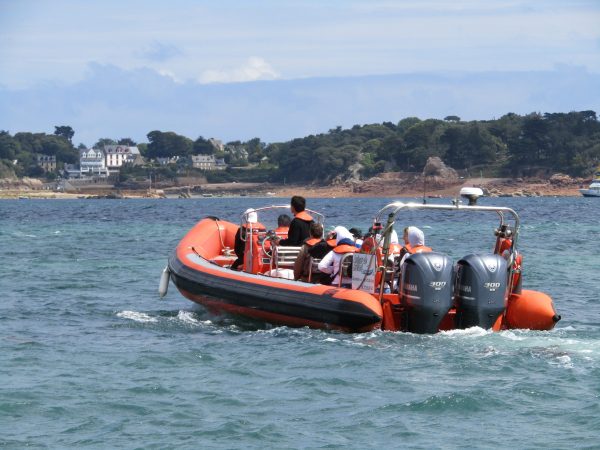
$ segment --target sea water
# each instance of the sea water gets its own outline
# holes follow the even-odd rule
[[[552,332],[514,330],[494,333],[477,328],[426,335],[377,331],[355,334],[279,326],[226,315],[215,316],[182,297],[172,284],[163,301],[156,295],[159,277],[169,255],[186,232],[205,214],[237,222],[245,208],[288,203],[288,199],[243,198],[171,199],[164,200],[0,200],[0,448],[423,448],[600,448],[600,199],[569,198],[481,199],[480,204],[509,206],[520,212],[524,286],[551,294],[562,320]],[[463,215],[446,212],[404,213],[396,223],[399,234],[407,224],[424,229],[428,245],[450,254],[455,261],[469,253],[491,251],[496,214]],[[367,229],[377,210],[393,199],[308,199],[309,206],[326,214],[326,226],[345,225]],[[449,198],[430,201],[449,204]]]

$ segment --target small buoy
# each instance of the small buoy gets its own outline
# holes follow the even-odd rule
[[[167,294],[170,276],[170,271],[167,265],[163,270],[160,279],[158,292],[161,298],[162,298]]]

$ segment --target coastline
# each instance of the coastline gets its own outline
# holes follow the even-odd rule
[[[503,179],[499,178],[487,179],[476,178],[461,180],[457,183],[451,183],[429,189],[405,184],[393,179],[382,178],[359,183],[348,182],[335,185],[326,186],[291,184],[251,183],[236,183],[206,184],[199,186],[173,186],[155,189],[122,190],[115,188],[89,190],[74,192],[60,192],[24,187],[4,188],[0,189],[0,199],[77,199],[100,198],[197,198],[219,196],[228,196],[271,197],[276,198],[300,195],[311,198],[326,198],[413,197],[421,198],[452,197],[456,196],[461,187],[469,186],[482,188],[488,197],[551,197],[558,196],[581,197],[578,189],[586,183],[581,180],[556,180],[552,181],[536,179]]]

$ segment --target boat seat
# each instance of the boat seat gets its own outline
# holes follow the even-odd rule
[[[291,246],[274,246],[273,253],[272,263],[272,267],[276,270],[288,268],[293,268],[296,260],[300,252],[301,247]]]

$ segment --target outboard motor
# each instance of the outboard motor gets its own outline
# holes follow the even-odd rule
[[[473,255],[464,256],[458,263],[455,284],[456,320],[456,327],[462,329],[477,326],[486,329],[491,328],[500,314],[505,311],[507,299],[506,293],[507,285],[507,264],[505,259],[499,255]]]
[[[439,329],[439,325],[450,309],[453,303],[452,294],[452,281],[453,267],[452,260],[446,255],[433,252],[413,254],[406,259],[402,267],[400,290],[402,302],[405,308],[405,328],[409,331],[415,333],[436,333]]]

